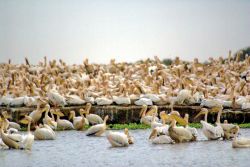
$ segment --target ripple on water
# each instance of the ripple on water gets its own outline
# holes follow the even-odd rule
[[[232,149],[231,145],[231,141],[206,141],[200,130],[199,131],[199,135],[198,142],[186,143],[171,145],[158,145],[152,144],[147,140],[150,133],[150,130],[135,130],[131,132],[135,139],[135,144],[129,146],[124,148],[112,148],[106,138],[107,137],[89,137],[85,135],[85,132],[69,131],[57,132],[57,139],[49,141],[35,141],[32,151],[16,150],[0,150],[0,155],[1,167],[18,167],[20,166],[25,167],[34,166],[38,167],[75,166],[112,166],[116,167],[135,166],[186,166],[229,166],[244,166],[249,167],[250,163],[249,159],[250,149]],[[250,129],[242,129],[241,132],[244,136],[250,136]]]

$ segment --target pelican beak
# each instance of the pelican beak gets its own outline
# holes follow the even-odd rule
[[[154,128],[149,137],[149,139],[150,139],[154,138],[157,134],[157,132]]]
[[[167,122],[170,118],[169,115],[168,115],[165,113],[161,113],[160,116],[161,119]]]
[[[217,106],[212,108],[211,108],[209,112],[216,112],[216,113],[220,111],[222,108],[223,107]]]
[[[28,124],[30,122],[25,118],[19,121],[19,122],[23,124]]]
[[[205,114],[205,112],[201,110],[194,118],[195,119],[196,119],[200,116],[204,114]]]
[[[176,120],[180,125],[184,126],[188,125],[187,121],[184,119],[176,115],[170,115],[170,118]]]
[[[71,112],[69,115],[69,120],[72,120],[73,118],[73,114]]]

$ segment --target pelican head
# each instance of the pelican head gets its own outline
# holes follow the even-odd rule
[[[124,134],[128,135],[129,133],[128,129],[126,127],[124,130]]]
[[[69,116],[69,120],[72,120],[75,115],[75,111],[71,110]]]
[[[193,118],[195,119],[197,118],[201,115],[208,114],[208,109],[206,108],[202,108],[200,112]]]
[[[31,117],[27,115],[25,115],[24,119],[20,120],[19,122],[23,124],[28,124],[29,122],[33,122],[33,121],[32,117]]]

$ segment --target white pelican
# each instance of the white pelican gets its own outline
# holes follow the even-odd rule
[[[234,137],[234,133],[237,128],[237,125],[231,124],[227,122],[229,121],[225,120],[224,121],[224,122],[220,124],[224,132],[224,139],[228,139],[226,140],[231,139]]]
[[[45,124],[44,125],[40,126],[42,127],[36,126],[36,130],[34,131],[34,135],[36,140],[54,140],[56,139],[56,135],[52,128],[49,125]],[[50,120],[49,121],[50,123]]]
[[[87,103],[85,109],[86,110],[80,109],[80,114],[81,112],[86,114],[86,118],[91,125],[99,124],[103,123],[103,119],[99,116],[95,114],[91,114],[89,113],[92,106],[92,105],[91,103]]]
[[[58,93],[55,89],[51,89],[48,93],[48,95],[47,93],[50,103],[51,101],[53,105],[56,106],[63,106],[67,105],[65,97],[64,97]]]
[[[166,120],[167,121],[169,116],[164,112],[166,111],[162,111],[161,113],[160,111],[161,122],[162,120],[162,126],[155,127],[154,129],[156,129],[157,133],[157,135],[170,135],[168,133],[169,125],[166,124]]]
[[[53,112],[55,110],[52,109],[50,110],[49,104],[47,104],[48,106],[46,109],[45,115],[43,119],[43,124],[47,124],[48,125],[53,129],[55,130],[57,127],[57,123],[54,119]],[[51,117],[47,114],[50,112],[52,116],[53,117]]]
[[[106,122],[108,119],[109,118],[107,114],[104,119],[104,122],[101,124],[94,125],[87,130],[86,135],[89,136],[95,135],[96,136],[101,136],[105,131],[107,127],[106,126]]]
[[[195,139],[191,132],[185,128],[183,127],[177,127],[176,124],[176,120],[178,120],[178,122],[183,124],[185,125],[187,124],[186,121],[177,115],[175,114],[171,114],[170,117],[171,119],[171,123],[168,130],[169,132],[169,136],[177,143],[179,143],[191,141],[195,140]],[[183,122],[185,123],[182,123]]]
[[[113,147],[125,147],[129,146],[128,138],[126,134],[119,132],[114,132],[108,131],[106,134],[106,136],[108,140],[112,146]]]
[[[126,127],[124,130],[124,134],[126,135],[128,139],[128,143],[130,144],[134,144],[134,137],[129,134],[129,131]]]
[[[69,121],[70,120],[72,119],[73,121],[74,128],[77,130],[83,130],[85,126],[85,119],[83,115],[81,116],[77,116],[76,118],[75,113],[75,111],[71,110],[73,111],[70,111]]]
[[[19,149],[20,147],[18,141],[15,140],[8,136],[8,134],[4,133],[4,126],[6,125],[3,125],[7,122],[3,122],[3,121],[0,117],[1,129],[1,134],[2,142],[10,148]]]
[[[36,110],[32,111],[29,115],[32,119],[35,124],[41,119],[42,115],[42,113],[46,111],[47,109],[48,111],[49,105],[45,105],[45,107],[43,108],[41,108],[40,104],[38,104]]]
[[[25,135],[23,135],[23,139],[20,144],[20,148],[30,150],[32,149],[32,147],[34,140],[34,136],[31,132],[30,130],[31,122],[33,121],[32,118],[33,117],[27,116],[26,115],[24,120],[22,120],[22,123],[26,124],[27,123],[28,123],[27,134]]]
[[[219,139],[224,136],[224,134],[223,130],[221,126],[214,126],[208,123],[207,120],[208,110],[206,108],[202,108],[200,112],[201,113],[198,113],[196,117],[194,118],[196,118],[200,115],[205,114],[204,118],[205,119],[200,121],[200,122],[202,125],[202,130],[203,134],[207,137],[207,139],[211,140],[215,140]],[[220,117],[219,113],[218,112],[217,121]]]
[[[193,128],[188,126],[189,122],[189,114],[186,113],[184,117],[184,119],[187,123],[185,127],[185,128],[191,132],[194,138],[194,140],[196,140],[198,136],[198,133],[196,128]]]
[[[152,106],[152,109],[146,114],[147,109],[147,105],[142,105],[142,108],[140,113],[141,117],[140,122],[147,125],[151,126],[151,124],[153,117],[152,115],[155,114],[157,114],[157,106]],[[160,120],[156,117],[155,120],[156,121]]]
[[[56,119],[57,124],[57,128],[64,130],[73,130],[74,128],[73,124],[69,121],[64,119],[61,119],[59,118],[65,115],[60,111],[58,110],[60,109],[55,109],[57,110],[53,113],[57,115],[57,121]]]
[[[241,137],[243,138],[238,138],[239,126],[236,126],[236,131],[234,135],[234,137],[232,143],[232,147],[235,148],[249,148],[250,146],[250,138],[245,138]]]
[[[163,124],[156,121],[155,122],[156,118],[156,114],[153,114],[152,120],[151,123],[151,128],[153,129],[157,127],[162,127],[163,125]]]
[[[166,135],[158,135],[158,133],[157,129],[153,129],[152,133],[151,133],[149,138],[152,142],[154,144],[174,144],[175,142],[176,141],[172,140],[170,136]]]

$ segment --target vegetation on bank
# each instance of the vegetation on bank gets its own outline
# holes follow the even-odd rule
[[[126,128],[131,129],[129,130],[145,129],[150,129],[151,127],[147,125],[143,124],[131,123],[127,124],[109,124],[107,125],[109,130],[122,130]],[[202,127],[200,123],[190,123],[189,126],[192,127],[196,128],[200,128]],[[238,124],[240,128],[250,128],[250,123],[241,123],[243,124]],[[22,131],[26,131],[27,129],[26,127],[22,127],[21,130]],[[85,129],[87,129],[91,126],[85,126]],[[63,129],[57,129],[57,131],[61,131]]]

